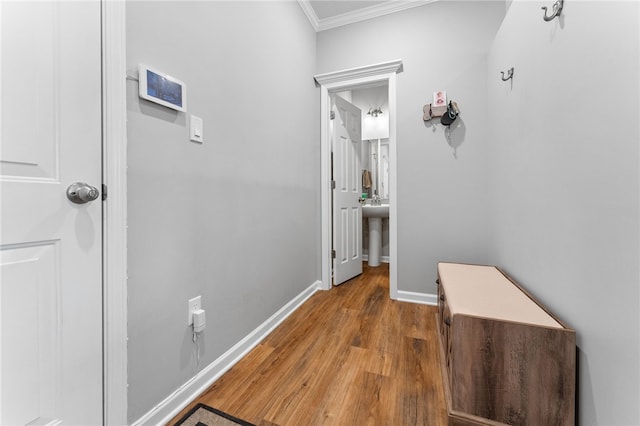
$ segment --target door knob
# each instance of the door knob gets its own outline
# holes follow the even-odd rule
[[[86,183],[82,182],[77,182],[70,185],[67,190],[67,198],[74,203],[79,204],[83,204],[94,200],[99,197],[99,193],[98,189]]]

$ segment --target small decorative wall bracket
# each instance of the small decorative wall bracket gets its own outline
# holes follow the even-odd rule
[[[557,0],[553,5],[553,10],[551,15],[549,17],[547,14],[547,7],[545,6],[542,7],[542,10],[544,10],[544,14],[543,19],[548,22],[552,20],[556,17],[560,16],[563,6],[564,0]]]
[[[512,67],[506,71],[506,78],[505,76],[505,72],[503,71],[501,71],[502,77],[502,81],[507,81],[513,78],[514,70],[514,68]]]

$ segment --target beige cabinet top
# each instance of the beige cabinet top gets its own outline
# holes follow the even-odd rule
[[[439,262],[438,267],[440,282],[445,292],[447,303],[452,314],[461,314],[543,326],[555,328],[565,328],[559,323],[495,267],[491,266],[474,265]]]

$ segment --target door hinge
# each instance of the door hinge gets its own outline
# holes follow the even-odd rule
[[[331,254],[332,259],[335,259],[336,257],[336,252],[337,251],[333,250],[332,249]]]
[[[106,184],[102,184],[102,200],[105,201],[107,199],[108,195],[108,189]]]
[[[336,183],[333,179],[331,182],[331,189],[335,189],[336,187]]]
[[[333,120],[335,119],[335,111],[330,111],[330,119]]]

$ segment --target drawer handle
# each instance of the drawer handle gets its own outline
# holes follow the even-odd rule
[[[451,324],[450,321],[450,317],[449,319],[448,317],[444,319],[444,323],[448,326],[452,325]]]
[[[445,297],[444,295],[440,295],[440,301],[444,301],[443,302],[445,301]]]

